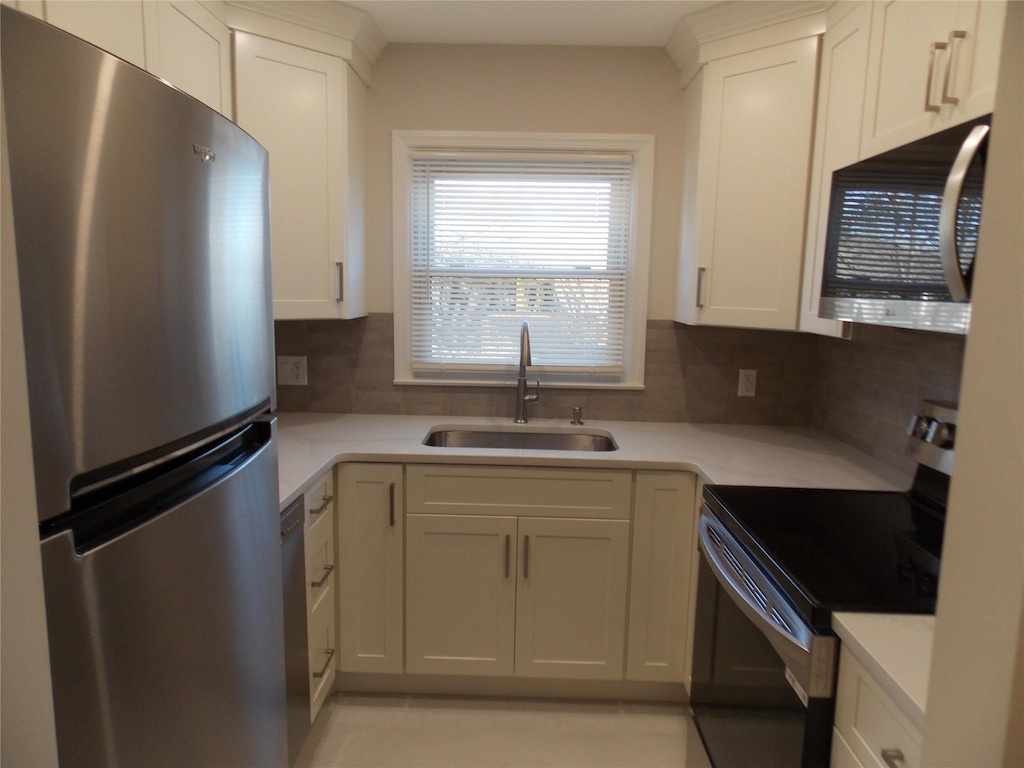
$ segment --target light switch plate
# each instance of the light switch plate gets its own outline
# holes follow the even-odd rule
[[[277,356],[277,384],[280,386],[304,386],[308,384],[307,375],[307,358],[304,356]]]

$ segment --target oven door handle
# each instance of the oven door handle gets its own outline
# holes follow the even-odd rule
[[[786,650],[776,647],[784,657],[809,655],[811,651],[810,636],[809,632],[802,637],[788,631],[777,623],[756,603],[748,588],[743,583],[741,577],[720,553],[720,547],[711,539],[707,518],[702,516],[700,523],[700,539],[704,556],[716,578],[737,605],[762,633],[775,645],[777,639],[784,638],[792,647]]]

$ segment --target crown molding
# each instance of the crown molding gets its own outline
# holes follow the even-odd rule
[[[832,0],[746,0],[742,2],[722,2],[685,16],[669,39],[666,49],[676,64],[684,74],[684,83],[700,65],[728,50],[728,45],[708,46],[734,37],[773,28],[784,37],[808,31],[808,35],[824,32],[824,11],[834,4]]]
[[[370,15],[362,11],[332,0],[224,0],[226,21],[233,28],[262,35],[282,37],[295,44],[339,56],[349,62],[364,81],[369,82],[372,67],[388,43]]]

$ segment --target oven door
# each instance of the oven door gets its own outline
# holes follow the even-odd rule
[[[691,702],[698,727],[714,768],[806,768],[829,765],[838,643],[834,635],[813,631],[710,510],[703,509],[700,522],[700,549],[703,555],[699,575]]]

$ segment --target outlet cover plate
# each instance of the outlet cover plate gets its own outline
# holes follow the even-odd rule
[[[756,369],[739,369],[738,396],[743,397],[754,397],[756,394]]]
[[[304,386],[308,384],[307,373],[307,358],[304,356],[277,356],[277,384],[280,386]]]

